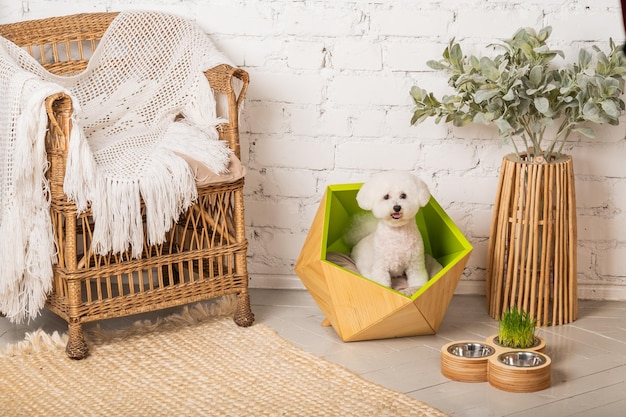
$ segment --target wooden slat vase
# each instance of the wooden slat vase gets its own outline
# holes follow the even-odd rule
[[[551,162],[539,161],[528,161],[524,154],[521,159],[512,153],[503,158],[491,229],[488,252],[486,291],[490,315],[498,320],[508,308],[521,308],[537,320],[537,326],[558,325],[573,322],[578,316],[576,264],[577,236],[575,191],[572,157],[563,154]]]

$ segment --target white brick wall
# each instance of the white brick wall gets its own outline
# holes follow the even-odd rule
[[[458,291],[475,293],[483,291],[489,226],[501,157],[510,149],[498,142],[494,128],[479,126],[459,128],[427,122],[417,127],[410,127],[411,101],[407,90],[416,82],[440,93],[446,90],[446,77],[428,70],[426,60],[437,59],[451,36],[462,40],[468,52],[482,52],[489,41],[510,36],[520,25],[553,25],[552,43],[573,59],[579,47],[597,43],[605,48],[609,37],[623,43],[624,37],[618,0],[441,0],[435,1],[379,0],[91,0],[0,0],[0,23],[71,13],[131,9],[163,10],[196,19],[212,36],[233,62],[251,72],[251,84],[242,120],[243,158],[249,168],[246,186],[248,236],[250,241],[249,266],[253,286],[302,287],[292,270],[326,184],[363,181],[376,170],[397,168],[415,171],[427,182],[435,196],[475,246]],[[580,297],[626,299],[626,143],[623,125],[598,129],[597,139],[577,138],[567,149],[575,158],[579,228],[578,261]]]

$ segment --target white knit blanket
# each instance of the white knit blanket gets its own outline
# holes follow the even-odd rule
[[[130,250],[133,257],[140,257],[144,243],[140,199],[145,202],[148,244],[160,244],[180,213],[190,206],[197,197],[197,189],[192,171],[180,155],[190,156],[218,174],[225,172],[230,154],[227,145],[218,139],[216,125],[223,121],[217,118],[215,98],[203,74],[204,70],[228,61],[214,46],[203,31],[187,20],[161,13],[132,11],[119,14],[104,35],[84,72],[69,77],[50,74],[32,56],[0,36],[0,311],[14,321],[35,317],[43,306],[51,288],[52,266],[57,260],[49,212],[49,189],[45,175],[48,166],[44,141],[46,127],[45,98],[53,93],[64,92],[72,98],[75,109],[64,191],[82,212],[90,203],[95,223],[92,250],[100,254]]]

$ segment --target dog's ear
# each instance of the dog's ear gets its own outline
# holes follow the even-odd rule
[[[373,210],[374,201],[372,188],[374,188],[371,181],[363,184],[359,190],[356,197],[357,202],[360,208],[364,210]]]
[[[421,179],[414,175],[414,183],[416,187],[417,193],[417,198],[420,206],[423,207],[427,205],[431,197],[431,195],[427,186]]]

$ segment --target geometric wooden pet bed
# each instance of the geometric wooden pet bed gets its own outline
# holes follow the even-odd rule
[[[420,209],[416,217],[416,222],[424,240],[425,251],[436,259],[444,268],[434,276],[415,294],[408,296],[390,288],[379,284],[327,260],[327,252],[337,252],[349,254],[351,249],[342,239],[351,216],[362,211],[356,201],[356,195],[362,184],[340,184],[327,187],[297,262],[295,270],[301,280],[341,339],[345,342],[433,334],[437,332],[472,250],[471,245],[432,196],[427,206]]]

